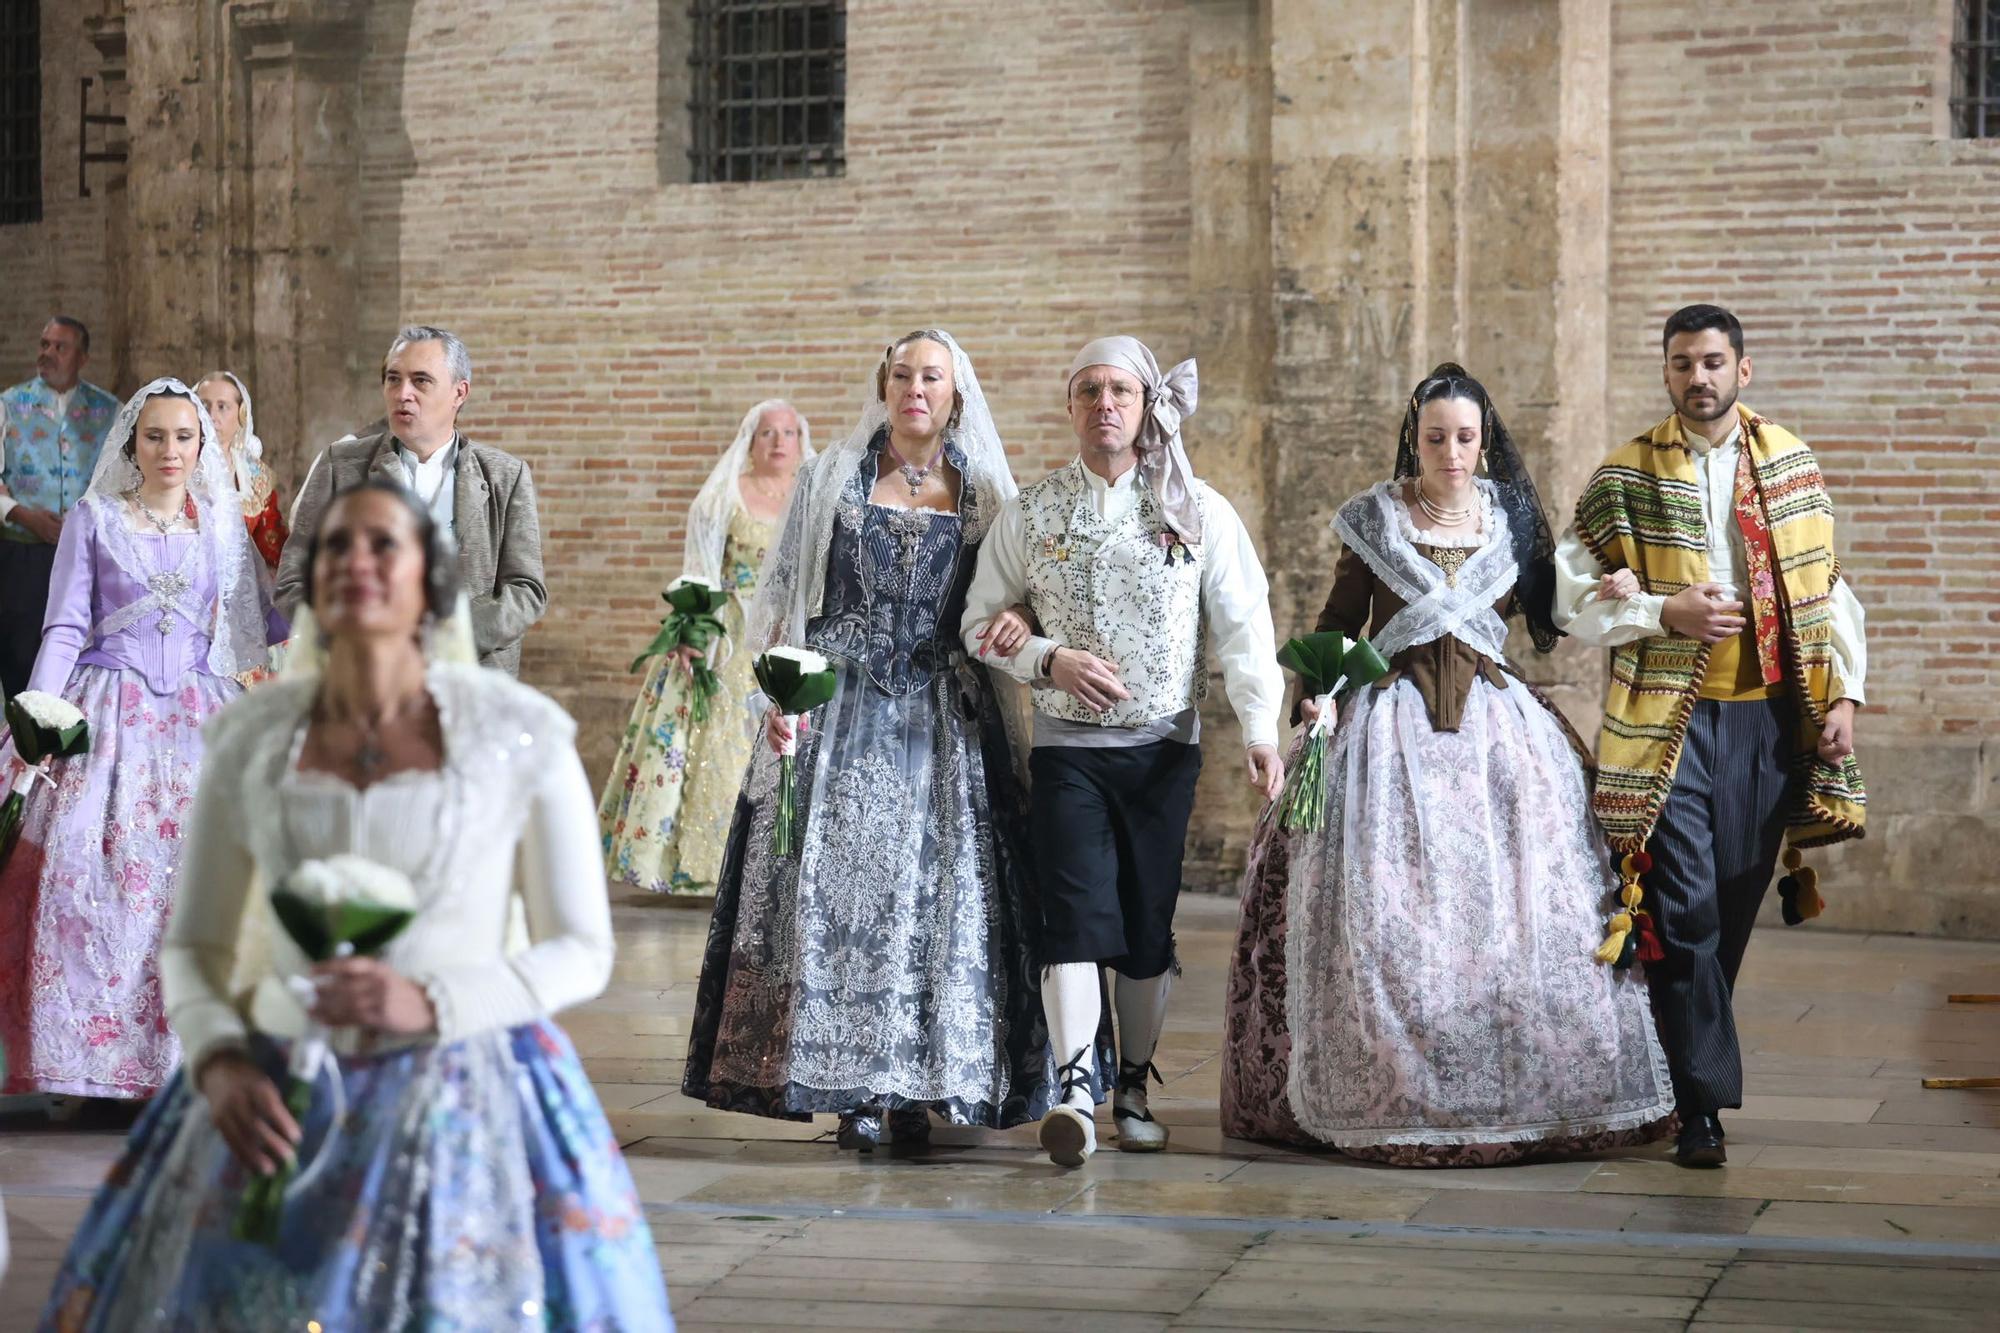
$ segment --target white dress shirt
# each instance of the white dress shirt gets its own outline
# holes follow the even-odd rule
[[[1601,600],[1596,592],[1603,571],[1571,523],[1559,542],[1555,558],[1557,581],[1554,611],[1558,626],[1586,644],[1608,648],[1667,633],[1660,618],[1666,596],[1642,592],[1630,598]],[[1744,603],[1746,619],[1750,608],[1743,577],[1747,564],[1747,551],[1733,512],[1735,481],[1741,445],[1740,422],[1723,442],[1712,445],[1704,435],[1681,428],[1692,453],[1705,516],[1708,581],[1726,587],[1730,598]],[[1831,599],[1831,641],[1839,696],[1864,704],[1866,665],[1865,612],[1844,579],[1835,581]]]
[[[423,461],[399,439],[394,443],[395,451],[409,485],[443,530],[455,534],[455,461],[460,445],[455,434],[450,443],[433,453],[429,461]]]
[[[1266,576],[1242,520],[1223,496],[1199,481],[1205,492],[1201,604],[1208,627],[1210,654],[1223,673],[1225,690],[1241,726],[1246,746],[1278,744],[1278,725],[1284,690],[1277,663]],[[968,654],[1025,684],[1034,684],[1047,652],[1061,644],[1052,638],[1033,634],[1016,655],[982,654],[979,634],[994,615],[1027,599],[1028,546],[1020,501],[1010,499],[982,541],[977,571],[969,590],[962,628]],[[1199,712],[1192,708],[1147,728],[1111,729],[1074,724],[1036,713],[1035,744],[1102,743],[1106,730],[1144,733],[1139,740],[1173,739],[1195,744],[1199,737]],[[1110,483],[1086,466],[1082,469],[1096,514],[1109,521],[1125,518],[1139,505],[1139,469],[1134,465]]]

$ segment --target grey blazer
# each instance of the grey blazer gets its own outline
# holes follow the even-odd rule
[[[528,465],[511,455],[460,436],[454,467],[454,525],[465,590],[470,602],[475,642],[481,664],[518,675],[521,639],[547,608],[536,497]],[[275,602],[289,616],[303,599],[308,543],[333,495],[374,473],[408,481],[395,453],[393,436],[386,432],[329,445],[314,462],[297,495],[276,579]]]

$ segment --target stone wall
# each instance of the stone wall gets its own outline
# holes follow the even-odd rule
[[[1843,564],[1868,614],[1868,706],[1858,721],[1859,752],[1870,791],[1870,836],[1830,857],[1834,924],[2000,936],[2000,806],[1995,793],[2000,637],[2000,484],[2000,342],[2000,141],[1966,142],[1947,137],[1945,45],[1951,8],[1934,0],[1786,1],[1730,11],[1721,22],[1694,22],[1686,5],[1625,0],[1614,7],[1611,413],[1605,443],[1649,426],[1669,410],[1660,383],[1659,321],[1675,306],[1694,299],[1725,303],[1742,317],[1755,377],[1743,398],[1813,443],[1837,507]]]
[[[687,185],[683,5],[421,0],[51,0],[46,5],[47,221],[0,231],[0,340],[23,366],[48,309],[71,308],[100,330],[99,378],[124,390],[149,374],[226,362],[248,373],[274,460],[295,477],[325,439],[380,415],[374,369],[400,322],[443,321],[469,339],[476,363],[468,429],[529,459],[541,486],[552,612],[529,640],[524,671],[578,715],[587,764],[602,772],[637,683],[623,668],[658,616],[657,590],[679,569],[682,512],[748,402],[791,395],[827,443],[847,431],[880,345],[919,323],[953,328],[975,357],[1020,478],[1033,478],[1069,453],[1060,373],[1079,340],[1119,329],[1202,364],[1203,400],[1188,434],[1198,468],[1237,502],[1266,556],[1280,636],[1310,626],[1337,550],[1326,525],[1338,500],[1386,474],[1408,388],[1437,360],[1460,359],[1492,389],[1559,522],[1605,448],[1662,415],[1656,327],[1675,304],[1719,299],[1745,316],[1758,378],[1748,399],[1815,441],[1842,509],[1843,555],[1870,615],[1871,704],[1860,725],[1875,807],[1869,842],[1830,858],[1838,925],[2000,934],[2000,824],[1993,797],[1996,494],[1996,149],[1944,137],[1948,5],[1935,0],[1773,0],[1723,24],[1657,0],[1407,0],[1366,7],[1323,0],[857,3],[850,24],[845,177],[758,185]],[[1211,753],[1189,848],[1192,879],[1228,887],[1257,814],[1239,778],[1236,728],[1217,690],[1207,711]],[[74,80],[86,73],[128,118],[132,169],[93,168],[93,199],[74,198]],[[1524,666],[1587,732],[1596,718],[1603,662],[1575,644],[1538,658],[1519,643]]]

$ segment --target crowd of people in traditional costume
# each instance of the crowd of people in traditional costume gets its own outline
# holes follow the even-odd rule
[[[1781,853],[1786,921],[1820,909],[1805,849],[1860,836],[1866,804],[1852,746],[1866,669],[1862,611],[1834,555],[1833,512],[1810,447],[1739,400],[1752,371],[1736,316],[1699,304],[1670,315],[1661,338],[1670,416],[1610,452],[1558,538],[1494,397],[1463,366],[1441,364],[1413,389],[1381,477],[1331,515],[1340,551],[1315,625],[1373,668],[1287,688],[1259,550],[1228,497],[1194,474],[1183,431],[1198,405],[1198,371],[1122,334],[1089,339],[1069,361],[1062,400],[1076,456],[1021,486],[968,350],[941,328],[914,329],[859,366],[855,417],[817,454],[805,415],[782,397],[751,405],[683,518],[681,571],[610,770],[592,794],[567,713],[512,677],[547,602],[536,491],[527,463],[459,430],[473,375],[465,343],[432,324],[402,328],[382,360],[383,419],[317,452],[286,505],[239,374],[154,379],[123,404],[82,379],[90,334],[69,316],[43,329],[36,377],[0,399],[0,681],[9,699],[0,775],[0,1017],[6,1092],[60,1117],[144,1105],[65,1259],[44,1323],[66,1329],[408,1326],[672,1328],[643,1208],[582,1065],[552,1016],[607,986],[614,946],[607,885],[709,908],[682,1091],[716,1108],[796,1120],[829,1115],[841,1149],[922,1148],[934,1125],[1034,1125],[1050,1162],[1080,1169],[1097,1150],[1100,1105],[1120,1151],[1161,1152],[1170,1133],[1149,1102],[1179,958],[1173,929],[1211,681],[1218,677],[1243,745],[1227,762],[1260,799],[1223,1017],[1222,1131],[1401,1166],[1492,1165],[1673,1140],[1681,1165],[1719,1167],[1743,1080],[1730,994]],[[1537,654],[1568,636],[1610,653],[1610,688],[1593,750],[1508,652],[1515,623]],[[775,681],[780,657],[824,686],[800,706]]]

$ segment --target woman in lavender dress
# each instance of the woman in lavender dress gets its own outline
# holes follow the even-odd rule
[[[44,634],[29,687],[75,704],[90,725],[89,751],[52,761],[30,789],[20,839],[0,867],[0,1038],[8,1054],[6,1090],[128,1100],[151,1097],[169,1078],[181,1055],[162,1008],[156,957],[173,900],[181,834],[196,786],[203,722],[241,692],[233,677],[266,664],[268,643],[283,640],[285,627],[263,591],[226,456],[207,414],[187,386],[171,378],[153,381],[123,406],[106,441],[87,494],[68,518],[58,546]],[[0,742],[0,779],[11,785],[21,765],[10,738]]]

